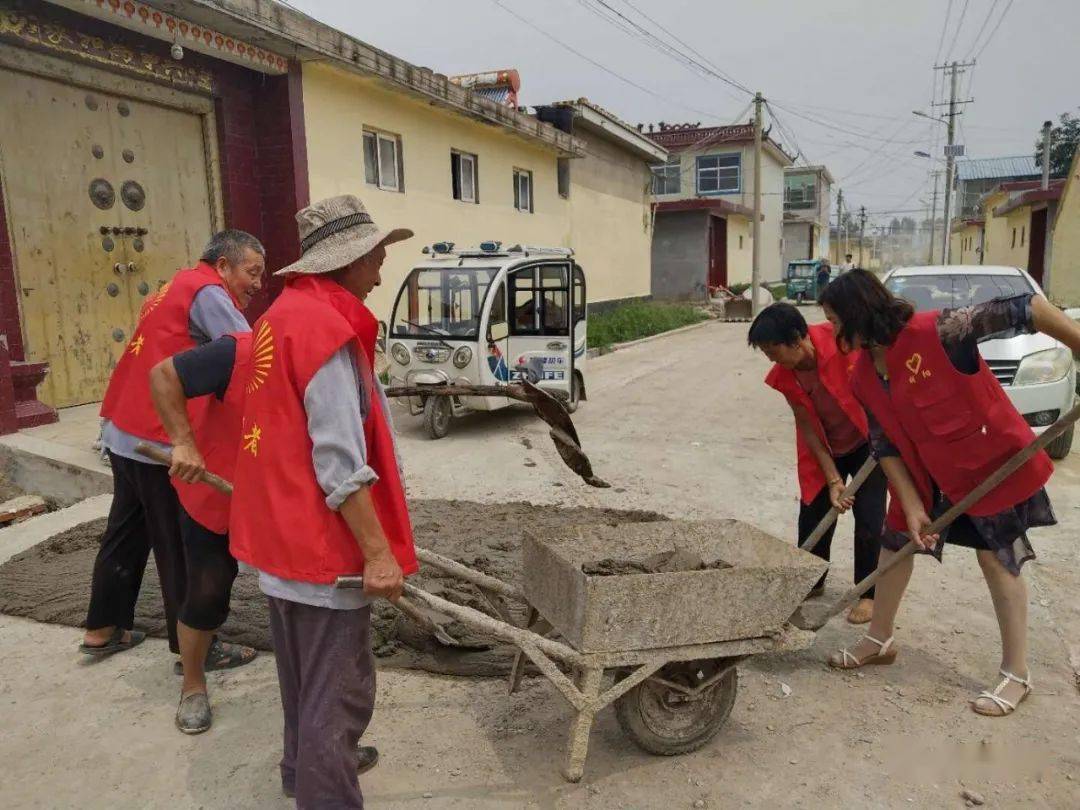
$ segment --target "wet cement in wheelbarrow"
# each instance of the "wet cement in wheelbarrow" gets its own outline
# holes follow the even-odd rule
[[[494,504],[429,499],[410,502],[417,544],[507,582],[517,582],[520,570],[522,537],[526,530],[559,533],[575,525],[636,523],[663,520],[667,518],[653,512],[539,505],[521,502]],[[85,618],[92,569],[104,523],[103,519],[82,524],[38,544],[0,566],[0,612],[73,627],[81,626]],[[496,677],[508,671],[515,649],[477,636],[455,622],[447,625],[449,632],[466,646],[451,649],[430,638],[381,599],[373,608],[373,643],[380,666],[416,669],[446,674]],[[271,650],[266,603],[253,574],[241,573],[234,584],[231,615],[220,632],[222,637],[264,650]],[[137,605],[135,627],[155,636],[165,637],[165,625],[157,574],[151,555]],[[409,581],[435,594],[491,613],[474,587],[422,565],[422,571]]]

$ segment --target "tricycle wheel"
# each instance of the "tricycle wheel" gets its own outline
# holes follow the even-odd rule
[[[711,679],[717,679],[698,694],[688,694],[650,677],[615,701],[616,717],[623,730],[637,746],[650,753],[663,756],[671,756],[698,750],[717,734],[730,715],[737,693],[737,671],[734,665],[721,659],[707,661],[681,662],[666,665],[656,674],[659,678],[689,690],[694,690]]]
[[[452,404],[448,396],[428,396],[425,401],[423,414],[425,428],[430,438],[435,439],[441,439],[447,435],[452,417]]]
[[[796,304],[801,305],[805,303],[805,297],[806,297],[804,292],[798,292],[796,295]]]

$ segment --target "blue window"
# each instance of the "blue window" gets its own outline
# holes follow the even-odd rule
[[[737,193],[741,191],[741,153],[730,153],[701,156],[697,157],[697,194],[702,195]]]

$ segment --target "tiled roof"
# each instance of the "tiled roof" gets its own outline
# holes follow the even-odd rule
[[[961,159],[956,162],[957,179],[961,180],[1002,179],[1040,176],[1041,170],[1033,156],[1029,155],[978,159]]]

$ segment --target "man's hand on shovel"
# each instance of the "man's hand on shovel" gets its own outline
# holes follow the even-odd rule
[[[187,483],[192,484],[201,481],[206,470],[205,461],[195,445],[174,445],[172,451],[169,475]]]

